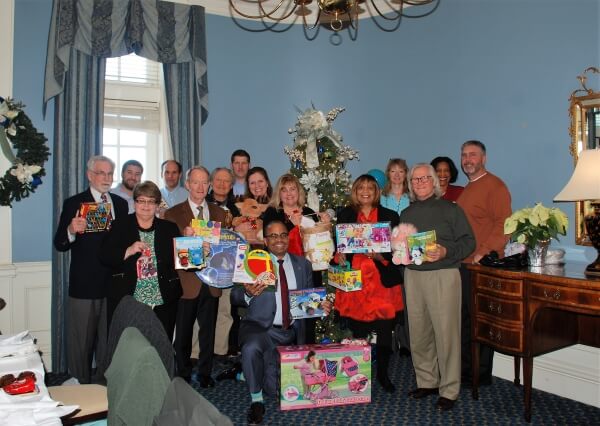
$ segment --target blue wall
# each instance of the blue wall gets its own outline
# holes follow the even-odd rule
[[[204,132],[203,159],[208,168],[229,164],[229,155],[235,148],[244,147],[253,155],[253,164],[267,166],[273,180],[290,166],[282,148],[292,142],[287,128],[293,127],[297,114],[295,106],[305,109],[311,102],[324,111],[336,106],[347,107],[333,125],[344,137],[344,142],[361,151],[361,162],[351,162],[349,169],[355,176],[372,168],[384,168],[389,157],[401,156],[411,162],[428,161],[436,155],[448,155],[459,161],[459,144],[468,139],[481,139],[488,147],[488,168],[505,180],[513,195],[514,210],[539,201],[549,205],[572,173],[572,160],[568,152],[568,96],[578,85],[576,78],[587,66],[600,64],[600,7],[597,0],[445,0],[434,14],[421,20],[404,20],[399,31],[385,34],[368,21],[361,21],[357,42],[351,42],[346,35],[341,46],[332,46],[325,30],[312,42],[306,41],[299,26],[281,34],[243,32],[229,18],[207,15],[210,113]],[[40,103],[50,5],[33,15],[24,3],[46,3],[18,0],[16,13],[15,98],[31,98],[34,112]],[[50,259],[49,186],[14,209],[14,261]],[[574,259],[592,259],[592,250],[574,246],[573,226],[562,242]],[[45,244],[32,247],[33,237],[18,229],[31,227],[34,222],[49,233],[34,239]],[[32,45],[27,52],[20,52],[21,36]],[[51,120],[40,121],[38,126],[49,125],[46,134],[51,136]],[[572,216],[574,207],[569,203],[560,206]],[[24,81],[25,71],[36,74]]]

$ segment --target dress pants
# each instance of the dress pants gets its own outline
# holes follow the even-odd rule
[[[462,285],[461,335],[461,371],[462,381],[471,383],[472,377],[472,361],[471,338],[472,293],[471,284],[471,274],[464,264],[462,264],[460,270]],[[491,382],[494,352],[492,348],[486,345],[480,344],[479,383]]]
[[[192,338],[194,323],[197,321],[199,327],[198,338],[200,350],[197,367],[199,375],[204,376],[210,376],[212,371],[215,334],[215,328],[218,305],[218,298],[211,296],[207,285],[202,284],[199,294],[195,299],[180,299],[178,303],[174,346],[176,354],[177,375],[183,377],[190,377],[192,372],[192,364],[190,359],[192,346]]]
[[[231,288],[223,289],[222,295],[219,299],[218,306],[218,311],[216,323],[214,353],[218,355],[227,355],[229,350],[229,335],[233,323],[232,308],[230,299],[231,293]]]
[[[94,360],[105,360],[107,341],[106,306],[106,299],[82,299],[69,297],[67,313],[67,358],[68,372],[82,384],[92,383],[92,364]]]
[[[252,394],[261,391],[271,396],[277,395],[278,388],[277,383],[279,372],[278,368],[279,364],[278,354],[276,347],[280,345],[289,345],[294,343],[296,338],[296,333],[293,326],[286,330],[279,328],[272,327],[266,330],[262,327],[252,322],[242,322],[240,329],[241,362],[244,377]]]
[[[445,269],[428,271],[407,269],[405,271],[405,281],[408,309],[412,359],[418,388],[439,388],[439,396],[452,400],[457,400],[460,391],[461,357],[460,343],[461,305],[461,281],[458,269]]]

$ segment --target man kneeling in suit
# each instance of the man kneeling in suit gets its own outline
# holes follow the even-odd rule
[[[232,290],[232,304],[247,306],[247,312],[240,325],[241,367],[245,381],[248,383],[252,401],[248,414],[248,424],[258,424],[262,422],[265,411],[263,400],[263,391],[269,395],[277,396],[278,357],[276,347],[280,345],[303,344],[305,340],[304,320],[291,320],[289,313],[289,305],[288,290],[309,288],[313,286],[311,264],[305,258],[288,253],[288,230],[282,221],[273,221],[265,225],[264,232],[266,246],[271,255],[278,278],[277,291],[265,291],[267,284],[245,284],[243,288],[237,287]],[[234,378],[239,371],[231,370],[221,373],[216,379]],[[325,301],[324,310],[327,315],[331,309],[331,303]]]

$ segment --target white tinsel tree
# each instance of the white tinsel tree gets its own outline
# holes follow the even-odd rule
[[[313,107],[300,113],[294,128],[287,131],[291,134],[295,133],[293,146],[283,148],[290,160],[291,166],[290,172],[298,177],[307,194],[307,203],[310,208],[318,212],[347,205],[348,197],[351,186],[351,175],[345,168],[348,160],[359,159],[358,152],[352,148],[342,143],[343,137],[332,128],[331,124],[345,108],[334,108],[325,115]]]

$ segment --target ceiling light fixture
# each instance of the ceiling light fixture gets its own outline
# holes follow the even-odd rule
[[[356,40],[359,19],[363,17],[370,17],[381,31],[392,32],[399,28],[402,18],[419,18],[427,16],[434,12],[439,5],[440,0],[229,0],[232,18],[240,17],[252,20],[259,20],[263,22],[264,28],[257,31],[277,31],[274,26],[279,23],[290,24],[301,21],[308,39],[312,40],[316,35],[311,37],[307,32],[321,26],[333,31],[332,40],[334,36],[340,37],[338,31],[347,28],[352,40]],[[245,29],[252,30],[237,23]]]

